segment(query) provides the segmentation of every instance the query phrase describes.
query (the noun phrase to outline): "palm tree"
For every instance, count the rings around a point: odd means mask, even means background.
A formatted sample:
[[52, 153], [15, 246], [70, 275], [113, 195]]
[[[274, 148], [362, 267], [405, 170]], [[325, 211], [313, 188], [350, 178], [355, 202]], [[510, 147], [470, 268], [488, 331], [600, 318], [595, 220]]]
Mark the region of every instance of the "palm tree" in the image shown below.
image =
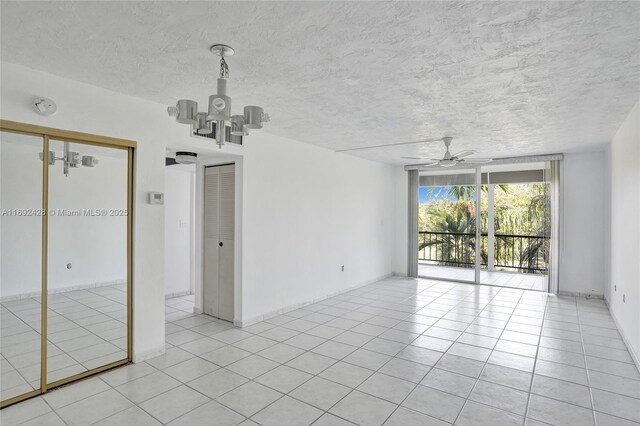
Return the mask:
[[433, 230], [439, 234], [434, 235], [430, 235], [428, 240], [421, 241], [418, 248], [421, 250], [429, 248], [430, 254], [433, 247], [436, 251], [436, 258], [440, 258], [439, 263], [446, 265], [453, 265], [460, 266], [460, 264], [468, 266], [472, 265], [475, 252], [475, 203], [470, 201], [459, 200], [450, 211], [445, 211], [439, 210], [431, 213], [434, 228]]
[[548, 269], [549, 249], [549, 238], [551, 230], [551, 226], [549, 214], [550, 198], [550, 194], [547, 185], [541, 188], [542, 193], [535, 196], [531, 199], [528, 208], [528, 220], [536, 224], [535, 231], [536, 236], [543, 236], [543, 238], [530, 239], [528, 244], [520, 254], [520, 266], [526, 265], [529, 270], [540, 269], [538, 268]]
[[[446, 190], [446, 195], [447, 195], [457, 200], [471, 200], [476, 192], [476, 187], [472, 185], [455, 185], [452, 186], [427, 187], [427, 196], [430, 197], [434, 196], [439, 197], [443, 195]], [[506, 193], [509, 189], [508, 185], [503, 184], [495, 185]], [[488, 185], [481, 185], [481, 189], [484, 193], [488, 193]]]

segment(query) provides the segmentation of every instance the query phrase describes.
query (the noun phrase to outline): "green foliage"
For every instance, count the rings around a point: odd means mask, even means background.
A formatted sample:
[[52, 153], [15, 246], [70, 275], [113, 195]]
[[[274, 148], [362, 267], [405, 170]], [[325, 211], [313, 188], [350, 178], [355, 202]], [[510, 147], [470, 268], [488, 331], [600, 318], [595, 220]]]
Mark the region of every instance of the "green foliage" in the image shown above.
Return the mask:
[[[419, 243], [422, 257], [442, 259], [441, 264], [473, 263], [475, 252], [475, 236], [463, 236], [455, 234], [475, 234], [475, 186], [452, 186], [450, 187], [430, 187], [427, 194], [439, 196], [445, 193], [456, 200], [436, 199], [419, 206], [419, 231], [426, 231], [447, 233], [447, 235], [430, 236], [428, 240], [424, 237]], [[510, 184], [494, 186], [494, 227], [496, 235], [508, 235], [548, 237], [550, 232], [549, 203], [549, 187], [544, 184]], [[506, 250], [504, 246], [515, 241], [509, 237], [501, 238], [496, 236], [496, 263], [518, 265], [525, 268], [546, 267], [549, 251], [549, 239], [523, 239], [525, 245]], [[481, 232], [487, 234], [487, 185], [483, 185], [481, 201]], [[486, 237], [482, 238], [481, 245], [482, 262], [486, 263], [488, 255]]]
[[[438, 258], [443, 265], [453, 265], [461, 263], [470, 266], [474, 263], [475, 253], [475, 236], [465, 235], [475, 233], [475, 224], [476, 206], [475, 202], [469, 198], [463, 198], [454, 202], [450, 200], [436, 200], [427, 204], [420, 205], [419, 215], [427, 229], [420, 228], [420, 230], [428, 230], [442, 233], [444, 234], [433, 235], [419, 242], [419, 251], [428, 252], [429, 258]], [[431, 206], [433, 202], [437, 207]]]

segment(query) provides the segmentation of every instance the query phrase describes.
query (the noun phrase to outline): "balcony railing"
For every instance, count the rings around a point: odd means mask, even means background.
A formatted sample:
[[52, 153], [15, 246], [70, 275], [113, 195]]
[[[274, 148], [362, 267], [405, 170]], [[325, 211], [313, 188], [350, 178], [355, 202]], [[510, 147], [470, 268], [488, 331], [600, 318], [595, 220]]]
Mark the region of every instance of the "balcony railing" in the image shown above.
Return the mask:
[[[548, 237], [542, 236], [494, 234], [494, 258], [491, 266], [496, 269], [528, 273], [547, 274], [548, 270], [547, 254], [548, 250]], [[437, 264], [462, 267], [473, 267], [475, 263], [475, 233], [438, 232], [426, 231], [419, 231], [419, 260], [436, 262]], [[489, 264], [488, 259], [488, 233], [481, 233], [481, 266], [487, 268]]]

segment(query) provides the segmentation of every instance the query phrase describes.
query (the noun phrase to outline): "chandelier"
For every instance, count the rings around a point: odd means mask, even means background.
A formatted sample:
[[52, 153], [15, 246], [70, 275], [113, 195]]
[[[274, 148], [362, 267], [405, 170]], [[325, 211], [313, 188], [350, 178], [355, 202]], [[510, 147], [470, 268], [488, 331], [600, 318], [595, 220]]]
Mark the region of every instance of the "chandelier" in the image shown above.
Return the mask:
[[227, 80], [229, 76], [229, 70], [225, 57], [233, 56], [235, 52], [232, 47], [222, 44], [215, 44], [209, 49], [212, 53], [220, 57], [220, 69], [217, 81], [217, 93], [209, 96], [208, 112], [198, 112], [198, 105], [196, 101], [184, 99], [178, 100], [176, 106], [171, 106], [167, 108], [169, 116], [174, 117], [178, 123], [189, 124], [194, 135], [202, 136], [214, 139], [220, 148], [227, 142], [242, 145], [243, 137], [248, 134], [249, 129], [261, 129], [264, 122], [269, 121], [269, 116], [264, 111], [262, 107], [256, 106], [244, 106], [243, 115], [231, 115], [231, 99], [227, 94]]
[[[58, 160], [63, 162], [63, 172], [65, 176], [68, 176], [70, 168], [79, 168], [80, 166], [89, 167], [94, 167], [98, 164], [98, 160], [95, 156], [83, 155], [77, 152], [70, 151], [70, 142], [64, 142], [63, 147], [63, 153], [62, 157], [57, 157], [55, 151], [49, 151], [47, 160], [50, 166], [54, 166]], [[44, 158], [43, 152], [39, 152], [39, 158], [42, 162]]]

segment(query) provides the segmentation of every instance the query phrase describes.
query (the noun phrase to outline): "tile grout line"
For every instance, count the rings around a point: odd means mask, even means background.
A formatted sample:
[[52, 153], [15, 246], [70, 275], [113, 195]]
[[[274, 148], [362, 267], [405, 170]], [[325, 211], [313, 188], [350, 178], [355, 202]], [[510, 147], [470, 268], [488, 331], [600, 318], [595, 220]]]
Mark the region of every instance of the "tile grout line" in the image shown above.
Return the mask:
[[594, 425], [597, 425], [597, 421], [594, 401], [590, 378], [589, 370], [589, 366], [587, 362], [587, 357], [585, 347], [584, 339], [582, 331], [582, 321], [579, 308], [578, 297], [575, 297], [576, 308], [576, 312], [578, 319], [578, 325], [580, 332], [580, 341], [583, 353], [583, 358], [584, 362], [590, 401], [591, 407], [591, 413]]
[[[486, 360], [472, 388], [466, 398], [460, 410], [452, 423], [455, 424], [467, 405], [473, 392], [476, 388], [484, 370], [489, 362], [491, 356], [495, 350], [495, 345]], [[504, 327], [498, 338], [498, 343], [500, 340], [500, 338], [504, 332], [518, 305], [522, 299], [525, 290], [521, 290], [522, 292], [519, 297], [518, 300], [514, 306], [509, 318], [506, 322]], [[499, 290], [492, 298], [491, 300], [492, 302], [500, 292]], [[492, 408], [499, 409], [498, 407], [494, 407]], [[482, 310], [486, 309], [486, 305]], [[501, 410], [507, 412], [509, 411], [503, 410]], [[487, 306], [491, 303], [489, 302]]]
[[543, 314], [543, 320], [541, 326], [540, 334], [538, 337], [538, 343], [536, 347], [536, 352], [532, 371], [531, 376], [525, 409], [524, 418], [525, 425], [529, 414], [529, 407], [531, 399], [533, 389], [533, 385], [535, 378], [539, 352], [540, 348], [540, 343], [542, 338], [542, 334], [544, 329], [544, 325], [546, 320], [546, 315], [549, 304], [549, 296], [546, 296], [545, 307]]
[[[315, 375], [311, 378], [295, 388], [287, 394], [288, 396], [306, 404], [313, 406], [304, 401], [302, 401], [290, 395], [290, 393], [302, 386], [308, 381], [312, 380], [312, 379], [317, 377], [321, 379], [330, 381], [330, 382], [338, 384], [345, 387], [350, 388], [350, 387], [340, 383], [335, 382], [330, 379], [325, 378], [318, 376], [328, 369], [339, 362], [343, 362], [357, 367], [364, 368], [373, 372], [372, 374], [368, 376], [368, 378], [364, 380], [359, 384], [355, 387], [351, 388], [350, 391], [332, 405], [326, 410], [323, 410], [325, 415], [326, 414], [332, 415], [334, 416], [342, 419], [346, 421], [348, 421], [349, 420], [345, 419], [334, 413], [331, 413], [330, 410], [337, 405], [343, 400], [356, 391], [358, 387], [376, 373], [378, 373], [380, 369], [395, 357], [391, 357], [391, 359], [386, 362], [377, 370], [371, 370], [365, 367], [360, 366], [353, 364], [351, 364], [346, 361], [344, 361], [344, 357], [325, 369], [322, 370], [322, 371]], [[371, 396], [375, 398], [378, 398], [398, 406], [391, 412], [390, 416], [395, 412], [400, 405], [384, 399], [367, 393], [366, 392], [358, 391], [367, 395]], [[365, 345], [382, 334], [383, 333], [381, 333], [376, 336], [369, 336], [373, 338], [372, 339], [357, 348], [359, 349], [364, 349], [364, 345]], [[438, 283], [434, 283], [434, 284], [421, 291], [423, 291], [436, 285]], [[415, 315], [415, 311], [413, 314], [407, 314], [407, 318], [408, 317], [412, 315]], [[318, 421], [318, 419], [323, 416], [320, 416], [319, 418], [314, 421], [314, 423]], [[387, 327], [387, 330], [392, 329], [392, 327]], [[416, 388], [418, 384], [415, 384], [414, 389]], [[447, 290], [448, 291], [441, 294], [445, 294], [450, 290]], [[409, 344], [408, 343], [405, 347], [409, 346]], [[330, 342], [331, 339], [326, 340]], [[411, 298], [412, 297], [407, 297], [407, 299]], [[399, 320], [400, 323], [403, 320]], [[306, 352], [310, 352], [312, 350], [310, 350]], [[361, 324], [363, 323], [365, 322], [361, 322]], [[379, 374], [383, 374], [385, 373], [381, 373]], [[354, 350], [352, 353], [355, 352]], [[345, 333], [340, 333], [343, 334]], [[376, 351], [371, 351], [374, 352]], [[385, 355], [387, 354], [382, 354]]]
[[[377, 312], [372, 314], [366, 311], [362, 314], [372, 315], [372, 317], [364, 321], [356, 320], [354, 325], [350, 328], [346, 329], [339, 327], [342, 331], [337, 335], [330, 338], [315, 336], [321, 338], [323, 342], [308, 349], [295, 347], [303, 351], [301, 354], [283, 363], [277, 360], [273, 360], [277, 365], [252, 379], [250, 379], [241, 385], [252, 382], [268, 387], [267, 385], [263, 385], [256, 380], [281, 366], [292, 368], [298, 370], [294, 367], [291, 367], [285, 364], [296, 358], [310, 352], [314, 354], [325, 356], [320, 353], [313, 352], [313, 350], [319, 346], [329, 342], [334, 342], [347, 345], [355, 349], [345, 356], [341, 358], [334, 358], [334, 356], [329, 356], [334, 362], [330, 366], [315, 374], [313, 374], [308, 378], [299, 384], [293, 389], [287, 393], [283, 393], [274, 401], [253, 414], [252, 417], [259, 412], [266, 409], [273, 404], [282, 399], [285, 395], [291, 398], [318, 409], [313, 404], [309, 404], [290, 395], [293, 391], [306, 383], [316, 377], [335, 383], [331, 380], [320, 376], [324, 371], [330, 368], [334, 365], [341, 362], [363, 368], [355, 364], [352, 364], [343, 360], [357, 350], [360, 349], [370, 350], [375, 353], [390, 357], [390, 359], [385, 362], [371, 374], [387, 374], [380, 371], [383, 368], [390, 362], [395, 359], [402, 360], [409, 362], [414, 362], [412, 361], [396, 357], [401, 351], [396, 351], [395, 355], [391, 355], [387, 352], [378, 352], [378, 349], [373, 350], [365, 348], [366, 345], [374, 339], [378, 339], [398, 344], [403, 346], [403, 349], [409, 347], [414, 340], [421, 336], [426, 332], [434, 327], [459, 332], [459, 336], [454, 340], [451, 341], [451, 346], [456, 343], [460, 343], [474, 347], [488, 349], [488, 348], [471, 343], [461, 342], [458, 340], [466, 333], [476, 334], [467, 331], [474, 323], [482, 315], [483, 311], [491, 312], [491, 305], [495, 303], [497, 297], [500, 297], [500, 290], [494, 294], [488, 302], [484, 303], [484, 306], [480, 312], [473, 317], [473, 321], [467, 324], [464, 330], [459, 330], [445, 327], [436, 324], [440, 321], [443, 320], [458, 322], [461, 324], [465, 324], [465, 322], [454, 319], [450, 320], [444, 317], [456, 310], [465, 309], [471, 309], [459, 305], [469, 303], [467, 300], [472, 293], [472, 292], [463, 294], [460, 296], [456, 296], [452, 299], [445, 297], [448, 295], [455, 295], [456, 291], [455, 290], [459, 285], [453, 282], [454, 286], [443, 292], [438, 291], [438, 296], [432, 299], [430, 296], [422, 300], [417, 304], [415, 304], [417, 296], [424, 292], [428, 291], [434, 287], [443, 284], [447, 284], [449, 283], [436, 282], [426, 287], [422, 287], [419, 291], [419, 293], [410, 294], [410, 292], [402, 292], [402, 294], [407, 296], [399, 299], [397, 297], [390, 301], [386, 301], [382, 300], [388, 292], [382, 291], [386, 288], [378, 286], [364, 293], [344, 294], [349, 296], [349, 298], [341, 298], [334, 303], [322, 303], [323, 308], [315, 310], [309, 310], [305, 317], [318, 313], [333, 317], [331, 320], [320, 323], [313, 321], [314, 325], [312, 328], [324, 325], [330, 327], [334, 327], [326, 324], [347, 314], [347, 313], [337, 316], [333, 313], [325, 313], [321, 311], [331, 308], [341, 303], [355, 303], [350, 300], [364, 298], [368, 302], [365, 304], [357, 303], [361, 306], [357, 307], [357, 311], [364, 308], [369, 308]], [[437, 303], [440, 298], [449, 303], [453, 300], [457, 301], [455, 305], [449, 305], [452, 307], [447, 311], [437, 311], [443, 313], [438, 317], [431, 317], [427, 315], [428, 318], [436, 319], [436, 321], [430, 325], [415, 323], [413, 323], [423, 325], [427, 328], [420, 333], [413, 333], [410, 331], [399, 328], [396, 328], [402, 323], [407, 321], [411, 322], [409, 318], [416, 315], [422, 315], [416, 313], [433, 303]], [[352, 329], [363, 324], [370, 324], [384, 329], [385, 330], [374, 336], [368, 334], [364, 334], [371, 339], [358, 346], [356, 346], [350, 343], [346, 343], [334, 341], [335, 338], [349, 331], [353, 332]], [[356, 390], [365, 394], [370, 395], [375, 398], [380, 398], [385, 401], [388, 401], [396, 406], [387, 419], [395, 413], [406, 399], [416, 389], [428, 374], [425, 374], [419, 382], [414, 382], [390, 375], [398, 380], [402, 380], [413, 385], [412, 389], [403, 400], [398, 404], [388, 400], [368, 393], [356, 388], [369, 379], [368, 378], [358, 385], [350, 389], [346, 395], [328, 409], [329, 410], [345, 398], [350, 395]], [[538, 335], [538, 341], [536, 349], [536, 354], [534, 358], [534, 369], [530, 383], [529, 388], [526, 411], [525, 412], [525, 422], [527, 417], [528, 411], [529, 400], [531, 397], [532, 384], [535, 376], [535, 367], [540, 349], [540, 342], [544, 325], [547, 321], [546, 316], [547, 311], [550, 305], [549, 298], [546, 298], [541, 331]], [[525, 302], [524, 298], [526, 289], [515, 289], [522, 291], [515, 305], [511, 310], [509, 317], [501, 331], [500, 336], [496, 341], [499, 342], [503, 334], [514, 316], [518, 315], [518, 307], [523, 304], [535, 306], [535, 304]], [[272, 346], [280, 344], [288, 345], [287, 340], [307, 333], [288, 327], [285, 325], [298, 319], [305, 319], [302, 317], [288, 316], [292, 319], [286, 323], [270, 323], [266, 321], [272, 328], [282, 327], [297, 332], [297, 334], [285, 340], [281, 340], [269, 339], [275, 342]], [[383, 334], [396, 329], [399, 332], [410, 334], [418, 334], [411, 342], [392, 340], [386, 337], [383, 337]], [[201, 357], [205, 354], [198, 355], [181, 348], [182, 345], [190, 343], [190, 341], [177, 346], [171, 346], [184, 351], [190, 354], [192, 358], [184, 360], [166, 367], [165, 370], [173, 366], [188, 362], [193, 359], [201, 359], [218, 367], [215, 371], [219, 369], [226, 369], [227, 366], [234, 363], [229, 364], [226, 366], [221, 366]], [[582, 329], [581, 317], [578, 313], [578, 319], [580, 330], [580, 334], [583, 358], [586, 358], [584, 336]], [[194, 333], [202, 335], [202, 338], [208, 338], [217, 341], [213, 335], [207, 335], [191, 330], [194, 328], [204, 324], [199, 324], [189, 328], [178, 326], [184, 330], [194, 331]], [[480, 375], [475, 380], [474, 386], [469, 394], [466, 398], [463, 406], [458, 415], [460, 415], [470, 398], [471, 394], [478, 384], [480, 380]], [[368, 323], [366, 322], [375, 317], [379, 317], [385, 321], [387, 321], [385, 325], [380, 325], [380, 323]], [[269, 330], [250, 332], [253, 336], [246, 337], [246, 339], [256, 336], [266, 338], [259, 333], [262, 333]], [[233, 343], [221, 342], [224, 346], [219, 349], [226, 347], [237, 348], [233, 345], [239, 341]], [[405, 311], [405, 307], [414, 306], [418, 306], [419, 304], [421, 308], [417, 310]], [[259, 353], [269, 348], [265, 348], [260, 351], [254, 352], [250, 351], [249, 356], [253, 355], [265, 357]], [[327, 410], [319, 409], [323, 413], [314, 421], [316, 421], [326, 413], [335, 416], [335, 414], [331, 413]], [[179, 383], [199, 393], [200, 392], [192, 388], [184, 382], [178, 379]], [[510, 412], [487, 404], [478, 403], [501, 411]], [[481, 376], [488, 363], [488, 357], [480, 372]], [[170, 391], [180, 386], [179, 385], [171, 389], [148, 399], [151, 399]], [[425, 414], [406, 407], [402, 407], [408, 410], [416, 413]], [[212, 372], [207, 372], [191, 380], [195, 380]], [[430, 366], [423, 364], [429, 367], [429, 374], [437, 365]], [[523, 307], [524, 311], [539, 312], [537, 311]], [[441, 352], [440, 359], [446, 354], [448, 354], [448, 350], [445, 352]], [[491, 349], [491, 353], [496, 352], [495, 345]], [[181, 321], [179, 319], [167, 322], [170, 323]], [[534, 317], [529, 317], [524, 313], [524, 318], [536, 318]], [[528, 334], [532, 334], [526, 331], [516, 331]], [[414, 301], [414, 304], [405, 303], [409, 301]], [[211, 400], [215, 401], [215, 399], [207, 397], [208, 401]], [[592, 413], [594, 413], [593, 402], [592, 400]], [[424, 300], [429, 300], [423, 306]], [[563, 341], [567, 339], [554, 338]], [[591, 392], [590, 380], [588, 386]], [[394, 315], [387, 316], [386, 312]], [[390, 321], [394, 323], [393, 325], [389, 326]], [[192, 313], [191, 317], [196, 317], [199, 315], [193, 315]], [[527, 325], [527, 322], [522, 322], [523, 325]], [[115, 413], [107, 417], [107, 418], [117, 414]], [[57, 416], [57, 412], [54, 409], [53, 411]], [[462, 297], [462, 299], [456, 299], [456, 297]], [[212, 352], [218, 349], [215, 349], [206, 353]], [[164, 370], [156, 370], [165, 373]], [[561, 401], [568, 404], [575, 405], [567, 402]], [[187, 414], [186, 413], [178, 417], [179, 418]], [[239, 413], [243, 418], [247, 417]], [[207, 323], [214, 323], [213, 320]], [[499, 303], [495, 306], [501, 306]], [[474, 358], [469, 358], [470, 360], [474, 360]], [[600, 358], [603, 359], [608, 360], [608, 358]], [[556, 380], [567, 381], [562, 379], [561, 379]], [[182, 318], [183, 320], [190, 317]], [[339, 308], [343, 310], [347, 308]], [[595, 310], [593, 314], [597, 314]], [[277, 389], [273, 389], [280, 393]], [[440, 391], [448, 394], [448, 392]], [[133, 404], [139, 407], [138, 404]], [[560, 363], [559, 364], [564, 365], [564, 363]], [[206, 401], [203, 405], [208, 403]], [[414, 290], [418, 290], [415, 287]], [[399, 318], [398, 315], [402, 315]], [[309, 336], [313, 336], [310, 333]], [[514, 354], [516, 353], [510, 352], [508, 352]], [[467, 358], [465, 355], [463, 358]], [[151, 364], [151, 367], [155, 369]], [[586, 367], [585, 370], [589, 370]], [[231, 372], [233, 370], [227, 370]], [[305, 374], [309, 374], [306, 371]], [[569, 381], [568, 383], [574, 383]], [[600, 346], [596, 343], [595, 345]]]
[[[411, 411], [416, 412], [416, 411], [408, 407], [402, 405], [410, 395], [414, 392], [416, 388], [421, 385], [421, 383], [428, 374], [430, 374], [433, 369], [435, 369], [437, 364], [440, 360], [447, 352], [443, 352], [433, 366], [432, 367], [431, 365], [429, 370], [417, 384], [416, 382], [416, 384], [412, 390], [401, 402], [385, 420], [385, 422], [401, 407], [408, 409]], [[461, 300], [448, 311], [426, 330], [425, 331], [425, 332], [434, 327], [436, 323], [446, 315], [450, 313], [461, 303], [469, 296], [467, 294], [464, 299]], [[441, 296], [450, 292], [450, 291], [455, 289], [455, 286], [450, 289], [441, 295]], [[432, 418], [437, 418], [423, 413], [419, 413], [422, 415], [426, 415]], [[431, 302], [430, 303], [426, 305], [422, 308], [419, 310], [421, 310], [427, 307]], [[465, 329], [465, 330], [469, 328], [469, 326], [473, 323], [469, 323], [469, 324]], [[460, 335], [458, 338], [464, 334], [463, 330], [461, 333], [460, 331]], [[419, 337], [424, 335], [423, 332], [416, 339]], [[456, 338], [456, 341], [453, 341], [452, 346], [457, 340]], [[475, 321], [475, 317], [476, 319], [478, 315], [477, 314], [474, 318]], [[438, 299], [439, 297], [435, 299], [434, 300], [434, 301]], [[448, 351], [450, 347], [446, 350]], [[490, 300], [493, 300], [493, 296], [492, 299]], [[480, 314], [482, 311], [481, 309]], [[433, 389], [435, 388], [430, 388]]]

